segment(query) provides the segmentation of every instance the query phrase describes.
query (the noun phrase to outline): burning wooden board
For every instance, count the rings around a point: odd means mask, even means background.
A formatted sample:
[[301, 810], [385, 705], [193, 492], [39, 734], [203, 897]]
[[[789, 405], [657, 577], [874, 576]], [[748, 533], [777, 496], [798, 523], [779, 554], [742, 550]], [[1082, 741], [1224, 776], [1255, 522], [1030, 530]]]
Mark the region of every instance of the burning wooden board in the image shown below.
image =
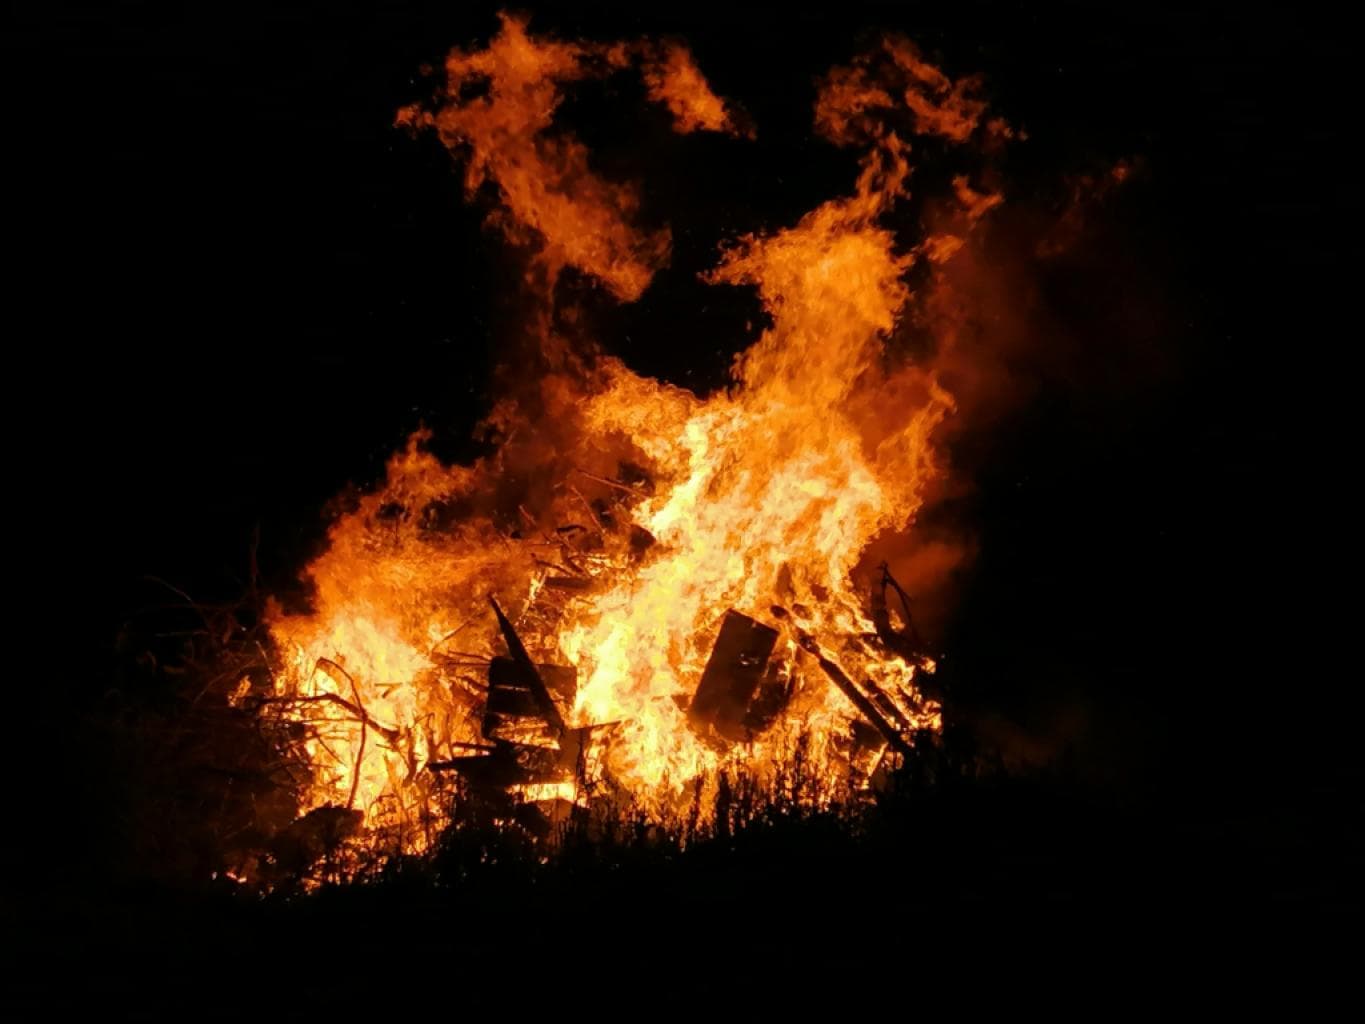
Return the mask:
[[548, 695], [562, 721], [563, 708], [571, 707], [577, 686], [576, 671], [571, 667], [543, 664], [533, 665], [531, 670], [513, 658], [496, 656], [489, 664], [488, 687], [482, 731], [488, 739], [522, 739], [528, 731], [543, 736], [543, 745], [554, 743], [559, 731], [553, 719], [545, 714], [543, 700], [537, 689]]
[[[501, 672], [507, 687], [525, 689], [539, 716], [557, 733], [562, 732], [565, 726], [562, 715], [537, 667], [532, 661], [525, 647], [512, 624], [496, 601], [490, 597], [490, 602], [509, 652]], [[490, 673], [490, 685], [494, 681]]]
[[734, 741], [746, 740], [753, 730], [749, 718], [750, 707], [768, 672], [769, 662], [779, 634], [777, 630], [731, 609], [727, 612], [688, 712], [693, 725], [703, 730], [710, 728], [722, 737]]
[[456, 771], [485, 796], [500, 792], [504, 798], [518, 797], [538, 801], [542, 791], [557, 799], [563, 785], [571, 783], [580, 772], [591, 728], [573, 729], [566, 727], [563, 711], [572, 705], [578, 682], [575, 668], [533, 663], [513, 625], [493, 599], [492, 606], [509, 653], [491, 659], [482, 732], [492, 744], [476, 754], [428, 764], [429, 771]]

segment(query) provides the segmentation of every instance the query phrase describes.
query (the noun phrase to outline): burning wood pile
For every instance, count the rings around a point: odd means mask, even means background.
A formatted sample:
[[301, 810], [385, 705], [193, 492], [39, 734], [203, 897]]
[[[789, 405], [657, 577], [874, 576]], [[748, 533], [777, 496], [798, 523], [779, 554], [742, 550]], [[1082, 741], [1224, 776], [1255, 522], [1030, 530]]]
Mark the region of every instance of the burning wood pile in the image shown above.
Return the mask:
[[452, 52], [430, 103], [403, 110], [400, 124], [436, 133], [463, 165], [469, 193], [498, 195], [489, 223], [531, 256], [526, 281], [541, 372], [532, 385], [502, 402], [487, 420], [497, 451], [472, 466], [444, 466], [416, 438], [390, 462], [386, 483], [332, 524], [328, 550], [308, 568], [312, 606], [270, 609], [276, 657], [270, 682], [242, 690], [291, 728], [313, 769], [302, 790], [302, 810], [346, 811], [363, 834], [421, 850], [449, 804], [452, 779], [508, 807], [508, 815], [542, 832], [567, 808], [604, 800], [665, 821], [724, 770], [768, 779], [801, 750], [825, 780], [814, 800], [835, 800], [864, 786], [921, 731], [939, 728], [939, 708], [920, 688], [932, 665], [913, 629], [908, 595], [885, 568], [865, 565], [873, 541], [907, 532], [940, 469], [935, 433], [955, 405], [932, 366], [888, 356], [884, 342], [916, 307], [911, 268], [929, 281], [999, 197], [960, 174], [934, 218], [935, 232], [909, 244], [881, 221], [908, 192], [910, 139], [988, 151], [1010, 135], [1002, 121], [986, 119], [973, 80], [951, 81], [898, 37], [823, 81], [815, 107], [818, 132], [863, 154], [853, 194], [820, 205], [791, 227], [734, 241], [705, 279], [714, 286], [754, 286], [772, 322], [735, 363], [731, 388], [705, 397], [643, 376], [549, 327], [559, 272], [570, 266], [624, 302], [636, 299], [668, 257], [668, 231], [644, 232], [633, 223], [639, 189], [598, 177], [573, 136], [549, 130], [566, 85], [636, 71], [680, 132], [724, 132], [745, 146], [735, 107], [712, 94], [685, 48], [644, 43], [575, 43], [531, 36], [525, 21], [507, 16], [486, 49]]
[[[610, 741], [615, 722], [569, 727], [577, 693], [577, 671], [573, 666], [536, 663], [495, 598], [490, 601], [507, 654], [494, 655], [488, 663], [481, 729], [485, 744], [469, 744], [469, 752], [448, 760], [428, 762], [428, 772], [459, 772], [484, 803], [496, 802], [537, 834], [547, 834], [556, 814], [611, 785], [596, 763], [590, 772], [588, 759]], [[775, 604], [769, 611], [779, 626], [770, 626], [732, 609], [727, 611], [692, 698], [674, 698], [694, 733], [722, 758], [735, 745], [749, 746], [774, 727], [791, 705], [798, 683], [791, 654], [804, 653], [861, 714], [838, 746], [857, 786], [867, 784], [889, 750], [909, 754], [915, 731], [925, 726], [925, 703], [915, 691], [897, 693], [898, 701], [868, 678], [857, 684], [822, 651], [816, 639], [792, 624], [792, 612]], [[883, 657], [903, 657], [922, 669], [932, 670], [932, 661], [918, 652], [907, 597], [884, 565], [874, 605], [885, 610], [888, 585], [901, 597], [905, 628], [893, 627], [889, 613], [878, 616], [878, 633], [858, 638], [861, 644]], [[545, 585], [580, 591], [591, 581], [581, 577], [550, 577]], [[787, 658], [776, 650], [785, 631]]]

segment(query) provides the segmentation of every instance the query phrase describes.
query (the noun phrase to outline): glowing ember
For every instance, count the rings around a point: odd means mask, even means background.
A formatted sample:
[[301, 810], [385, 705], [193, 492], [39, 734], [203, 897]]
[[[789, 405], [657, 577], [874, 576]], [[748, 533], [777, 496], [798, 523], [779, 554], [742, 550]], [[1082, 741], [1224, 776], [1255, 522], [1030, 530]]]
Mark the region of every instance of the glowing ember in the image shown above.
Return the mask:
[[[525, 801], [607, 796], [662, 821], [680, 813], [722, 768], [770, 780], [799, 750], [825, 784], [808, 798], [825, 801], [864, 785], [879, 760], [940, 723], [938, 706], [918, 691], [917, 673], [933, 670], [873, 598], [863, 557], [874, 537], [909, 528], [937, 467], [932, 438], [954, 403], [929, 368], [889, 364], [882, 346], [911, 297], [906, 275], [917, 261], [942, 262], [1000, 197], [960, 177], [954, 182], [955, 234], [930, 237], [906, 252], [877, 220], [906, 192], [912, 132], [954, 144], [1006, 135], [1003, 122], [985, 122], [973, 81], [952, 82], [900, 39], [827, 78], [816, 105], [816, 128], [835, 143], [866, 148], [854, 194], [822, 204], [789, 229], [738, 240], [708, 277], [715, 285], [755, 285], [772, 324], [734, 364], [732, 388], [707, 399], [634, 373], [615, 358], [576, 359], [497, 408], [489, 423], [503, 438], [496, 454], [471, 467], [447, 467], [422, 450], [420, 435], [391, 460], [385, 484], [332, 526], [329, 549], [306, 570], [316, 590], [310, 614], [272, 613], [272, 630], [282, 656], [270, 709], [305, 728], [314, 775], [304, 810], [332, 805], [359, 810], [370, 833], [397, 832], [408, 849], [422, 845], [420, 822], [439, 812], [443, 767], [492, 778]], [[638, 297], [668, 256], [668, 234], [635, 228], [636, 190], [592, 174], [584, 147], [569, 135], [547, 132], [566, 83], [635, 69], [681, 131], [737, 131], [728, 105], [712, 93], [685, 49], [646, 43], [578, 44], [533, 37], [524, 21], [507, 17], [486, 50], [452, 53], [435, 107], [404, 109], [400, 123], [434, 131], [463, 163], [469, 189], [492, 182], [501, 202], [491, 221], [533, 256], [527, 283], [547, 296], [566, 265], [598, 279], [623, 301]], [[908, 110], [904, 139], [884, 115]], [[501, 629], [490, 596], [511, 620]]]

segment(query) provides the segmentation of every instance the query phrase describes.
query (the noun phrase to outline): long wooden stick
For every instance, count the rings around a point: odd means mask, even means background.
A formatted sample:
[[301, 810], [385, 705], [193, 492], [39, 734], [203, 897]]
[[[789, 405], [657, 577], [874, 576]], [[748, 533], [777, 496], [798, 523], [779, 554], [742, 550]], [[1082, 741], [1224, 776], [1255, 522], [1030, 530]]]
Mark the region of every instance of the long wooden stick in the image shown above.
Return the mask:
[[607, 486], [619, 489], [628, 493], [644, 498], [651, 497], [648, 493], [640, 489], [624, 483], [594, 474], [580, 468], [575, 467], [577, 472], [589, 479]]
[[305, 696], [262, 698], [260, 704], [313, 703], [324, 702], [333, 703], [348, 711], [358, 720], [362, 719], [392, 742], [396, 742], [400, 735], [399, 730], [379, 723], [360, 708], [339, 695], [331, 693], [325, 693], [317, 695]]
[[544, 719], [558, 735], [562, 735], [565, 724], [544, 682], [510, 621], [505, 615], [495, 599], [490, 595], [489, 599], [512, 658], [523, 675], [528, 686]]
[[812, 636], [803, 633], [799, 639], [801, 646], [815, 657], [826, 674], [897, 751], [907, 756], [913, 755], [913, 748], [902, 735], [858, 688], [839, 666], [826, 656]]

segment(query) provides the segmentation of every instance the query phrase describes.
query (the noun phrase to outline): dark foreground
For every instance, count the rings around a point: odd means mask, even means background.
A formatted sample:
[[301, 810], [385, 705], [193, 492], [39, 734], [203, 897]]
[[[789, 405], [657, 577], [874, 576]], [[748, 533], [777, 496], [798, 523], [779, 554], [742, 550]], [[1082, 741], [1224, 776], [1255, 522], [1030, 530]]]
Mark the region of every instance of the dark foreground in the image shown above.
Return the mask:
[[38, 1018], [85, 1006], [106, 1019], [317, 1019], [319, 1015], [375, 1010], [391, 1016], [551, 1010], [645, 1017], [678, 1008], [811, 1007], [832, 999], [848, 1010], [911, 1009], [943, 1002], [965, 1010], [990, 997], [1092, 1012], [1210, 999], [1225, 1007], [1285, 998], [1301, 1012], [1345, 989], [1356, 972], [1363, 819], [1358, 793], [1325, 783], [1248, 798], [1201, 792], [1181, 801], [1104, 797], [1052, 776], [1029, 779], [951, 779], [889, 797], [870, 812], [857, 832], [829, 818], [775, 814], [683, 853], [641, 837], [571, 850], [553, 865], [538, 867], [509, 846], [466, 837], [445, 847], [433, 863], [398, 869], [379, 881], [292, 899], [244, 898], [240, 893], [124, 884], [96, 893], [72, 877], [29, 891], [20, 899], [16, 999], [25, 1017]]

